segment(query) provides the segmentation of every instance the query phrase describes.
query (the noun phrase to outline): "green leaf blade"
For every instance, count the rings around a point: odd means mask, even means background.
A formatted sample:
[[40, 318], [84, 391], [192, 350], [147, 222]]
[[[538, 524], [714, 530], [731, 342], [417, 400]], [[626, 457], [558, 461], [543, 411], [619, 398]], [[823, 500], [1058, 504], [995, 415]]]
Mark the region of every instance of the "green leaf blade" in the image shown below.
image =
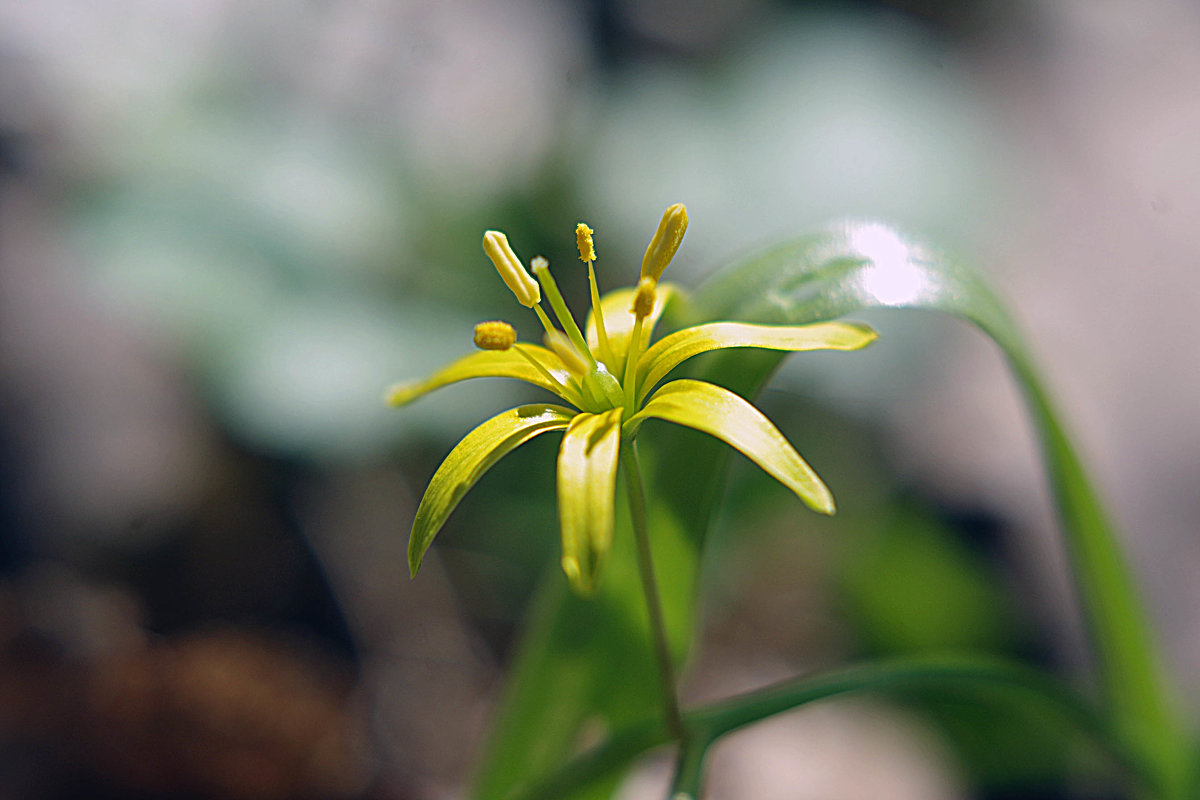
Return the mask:
[[714, 384], [690, 379], [680, 379], [666, 384], [651, 397], [642, 409], [629, 420], [629, 431], [635, 431], [646, 418], [658, 418], [707, 433], [737, 449], [796, 494], [810, 508], [823, 514], [834, 514], [835, 506], [831, 492], [775, 426], [754, 406], [739, 395]]
[[[1004, 304], [978, 274], [949, 256], [884, 224], [870, 221], [848, 221], [756, 254], [720, 272], [693, 294], [694, 307], [701, 318], [734, 318], [771, 323], [800, 324], [830, 319], [866, 308], [927, 309], [952, 314], [976, 326], [1000, 347], [1024, 396], [1036, 433], [1061, 524], [1065, 545], [1074, 566], [1074, 578], [1093, 643], [1104, 694], [1129, 743], [1161, 773], [1163, 797], [1187, 797], [1193, 757], [1159, 657], [1149, 621], [1110, 519], [1071, 441], [1020, 332]], [[752, 391], [760, 387], [780, 360], [770, 355], [758, 361], [756, 370], [728, 362], [711, 366], [713, 373], [734, 377], [734, 388]]]
[[509, 410], [490, 419], [471, 431], [457, 444], [435, 472], [417, 509], [409, 539], [408, 556], [411, 576], [416, 576], [425, 553], [451, 513], [469, 490], [502, 457], [537, 435], [556, 430], [565, 430], [576, 413], [570, 409], [549, 404], [531, 404]]
[[[1107, 517], [1006, 307], [976, 273], [951, 258], [887, 226], [872, 222], [850, 222], [770, 248], [721, 270], [690, 297], [693, 321], [742, 320], [755, 323], [799, 325], [830, 320], [866, 308], [907, 308], [942, 311], [966, 320], [994, 339], [1004, 353], [1027, 400], [1076, 571], [1077, 586], [1095, 643], [1105, 697], [1122, 746], [1128, 745], [1161, 785], [1159, 796], [1173, 800], [1190, 797], [1187, 782], [1192, 756], [1163, 677], [1147, 620]], [[511, 678], [514, 691], [503, 708], [476, 787], [480, 799], [501, 798], [561, 765], [571, 754], [570, 743], [588, 720], [600, 719], [617, 729], [647, 718], [655, 680], [645, 627], [611, 625], [613, 609], [622, 608], [626, 621], [634, 620], [636, 579], [621, 580], [624, 573], [636, 576], [633, 553], [620, 552], [632, 534], [620, 520], [607, 577], [590, 602], [564, 590], [546, 593], [532, 611], [536, 624], [522, 644]], [[659, 548], [669, 545], [678, 556], [663, 595], [667, 621], [684, 643], [694, 627], [694, 591], [699, 560], [724, 472], [728, 450], [716, 441], [681, 428], [664, 428], [638, 441], [648, 468], [648, 501], [656, 563], [662, 563]], [[760, 391], [782, 358], [781, 352], [715, 353], [706, 363], [692, 362], [680, 367], [693, 377], [716, 381], [749, 398]], [[641, 681], [626, 675], [615, 682], [609, 660], [615, 652], [643, 667]], [[539, 797], [579, 797], [577, 775], [563, 774], [555, 791]], [[631, 754], [650, 743], [629, 744]]]

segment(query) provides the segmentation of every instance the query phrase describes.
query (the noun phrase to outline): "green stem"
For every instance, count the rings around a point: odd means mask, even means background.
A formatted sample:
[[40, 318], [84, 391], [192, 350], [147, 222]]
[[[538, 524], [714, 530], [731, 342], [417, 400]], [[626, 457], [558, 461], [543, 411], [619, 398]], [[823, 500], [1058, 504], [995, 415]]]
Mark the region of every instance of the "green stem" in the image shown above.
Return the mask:
[[679, 760], [670, 795], [671, 800], [698, 800], [701, 796], [704, 767], [708, 751], [715, 738], [708, 732], [696, 732], [692, 730], [681, 745]]
[[658, 591], [649, 539], [646, 505], [640, 466], [634, 438], [629, 438], [620, 448], [627, 488], [632, 522], [637, 546], [639, 569], [644, 592], [662, 685], [666, 726], [674, 738], [684, 741], [685, 733], [677, 697], [676, 685], [660, 597]]
[[[1131, 787], [1144, 788], [1150, 780], [1143, 763], [1132, 754], [1122, 736], [1113, 729], [1111, 720], [1059, 681], [1029, 667], [992, 659], [958, 658], [898, 659], [842, 669], [827, 674], [793, 679], [692, 710], [683, 715], [685, 751], [674, 789], [687, 792], [699, 786], [699, 770], [708, 747], [722, 736], [750, 724], [820, 700], [864, 691], [891, 692], [908, 690], [951, 691], [960, 703], [964, 697], [962, 690], [979, 690], [980, 703], [994, 704], [996, 687], [1009, 687], [1045, 704], [1102, 750], [1123, 771]], [[561, 766], [557, 771], [508, 795], [507, 800], [549, 800], [571, 795], [584, 787], [594, 785], [623, 769], [639, 755], [676, 739], [661, 720], [650, 720], [615, 731], [607, 740]]]

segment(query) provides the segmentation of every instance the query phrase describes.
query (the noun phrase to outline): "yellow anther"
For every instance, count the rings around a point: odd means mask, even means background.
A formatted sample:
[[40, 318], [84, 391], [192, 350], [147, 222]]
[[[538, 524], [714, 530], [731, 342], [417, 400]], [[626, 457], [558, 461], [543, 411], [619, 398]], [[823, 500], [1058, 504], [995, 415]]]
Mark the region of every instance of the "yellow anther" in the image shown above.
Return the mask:
[[639, 319], [643, 319], [649, 316], [653, 310], [656, 300], [656, 280], [649, 277], [643, 277], [639, 282], [630, 311]]
[[479, 349], [501, 351], [510, 349], [516, 343], [516, 332], [512, 325], [503, 321], [485, 321], [477, 324], [474, 329], [474, 343]]
[[688, 225], [688, 217], [686, 207], [680, 202], [667, 208], [643, 258], [641, 273], [641, 278], [650, 278], [657, 282], [673, 258], [679, 247]]
[[566, 335], [559, 331], [553, 330], [547, 332], [544, 337], [544, 344], [557, 355], [569, 372], [578, 377], [583, 377], [590, 372], [591, 366]]
[[593, 238], [594, 230], [581, 221], [576, 227], [577, 247], [579, 251], [581, 261], [588, 263], [596, 260]]
[[509, 244], [504, 233], [497, 231], [486, 231], [483, 238], [483, 250], [492, 261], [505, 283], [521, 304], [527, 307], [534, 307], [540, 300], [540, 288], [537, 282], [529, 275]]

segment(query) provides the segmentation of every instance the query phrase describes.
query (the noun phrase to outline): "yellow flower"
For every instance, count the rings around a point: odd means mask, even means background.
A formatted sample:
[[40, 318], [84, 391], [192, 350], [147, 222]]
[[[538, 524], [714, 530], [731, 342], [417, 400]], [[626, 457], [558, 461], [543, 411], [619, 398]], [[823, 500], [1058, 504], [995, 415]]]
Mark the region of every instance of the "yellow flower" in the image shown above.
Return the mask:
[[[656, 418], [703, 431], [733, 446], [794, 492], [810, 508], [829, 515], [836, 509], [830, 491], [780, 432], [755, 406], [731, 391], [704, 381], [681, 378], [658, 386], [676, 366], [695, 355], [725, 348], [758, 348], [786, 351], [861, 349], [877, 337], [872, 329], [860, 323], [829, 322], [800, 326], [779, 326], [720, 321], [686, 328], [649, 343], [654, 327], [677, 289], [658, 281], [680, 246], [689, 220], [683, 204], [669, 206], [645, 254], [638, 286], [598, 296], [590, 228], [582, 222], [576, 229], [581, 258], [587, 262], [593, 307], [582, 330], [571, 315], [544, 258], [533, 259], [533, 281], [501, 232], [487, 231], [483, 248], [521, 304], [534, 309], [546, 332], [547, 347], [515, 341], [508, 323], [488, 322], [476, 327], [476, 342], [482, 350], [454, 362], [422, 381], [392, 387], [386, 399], [400, 407], [440, 387], [475, 377], [510, 377], [530, 383], [554, 394], [568, 405], [541, 403], [518, 406], [485, 422], [461, 439], [434, 474], [416, 512], [409, 543], [410, 572], [415, 576], [426, 550], [462, 497], [500, 458], [536, 436], [553, 431], [564, 433], [557, 461], [557, 493], [562, 545], [562, 566], [572, 585], [583, 593], [593, 590], [612, 542], [615, 488], [621, 447], [629, 446], [646, 420]], [[561, 329], [553, 325], [540, 302], [544, 294]]]

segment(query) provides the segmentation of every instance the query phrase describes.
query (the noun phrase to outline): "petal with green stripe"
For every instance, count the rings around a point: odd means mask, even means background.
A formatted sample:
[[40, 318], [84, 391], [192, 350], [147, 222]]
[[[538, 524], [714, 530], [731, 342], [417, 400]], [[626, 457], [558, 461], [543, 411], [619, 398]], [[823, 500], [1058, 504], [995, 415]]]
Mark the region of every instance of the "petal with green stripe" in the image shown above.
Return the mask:
[[435, 472], [418, 507], [411, 531], [408, 552], [410, 572], [415, 577], [426, 551], [452, 511], [471, 488], [502, 457], [539, 434], [566, 429], [578, 412], [564, 407], [548, 404], [531, 404], [512, 409], [496, 416], [479, 425], [458, 443]]
[[835, 513], [835, 505], [831, 492], [775, 426], [753, 405], [737, 394], [717, 385], [692, 379], [680, 379], [664, 385], [648, 400], [643, 408], [628, 420], [626, 434], [632, 434], [647, 418], [658, 418], [707, 433], [723, 441], [741, 452], [792, 491], [813, 510], [827, 514]]
[[615, 488], [621, 432], [622, 409], [618, 408], [598, 414], [581, 413], [574, 418], [564, 435], [558, 458], [557, 490], [562, 544], [562, 566], [573, 587], [585, 594], [594, 590], [599, 571], [611, 545], [613, 529]]
[[403, 406], [435, 390], [454, 383], [474, 378], [489, 377], [502, 377], [518, 379], [550, 391], [569, 403], [578, 406], [580, 398], [574, 387], [569, 385], [569, 374], [559, 358], [549, 350], [540, 346], [521, 343], [517, 346], [521, 348], [561, 382], [551, 380], [514, 349], [500, 351], [480, 351], [458, 359], [424, 380], [398, 384], [386, 390], [385, 400], [392, 406]]
[[687, 328], [668, 335], [649, 348], [639, 361], [638, 368], [639, 400], [643, 397], [676, 366], [693, 356], [720, 349], [744, 347], [786, 351], [831, 350], [857, 350], [876, 340], [878, 334], [866, 324], [849, 322], [825, 322], [798, 326], [753, 324], [732, 322], [717, 322]]

